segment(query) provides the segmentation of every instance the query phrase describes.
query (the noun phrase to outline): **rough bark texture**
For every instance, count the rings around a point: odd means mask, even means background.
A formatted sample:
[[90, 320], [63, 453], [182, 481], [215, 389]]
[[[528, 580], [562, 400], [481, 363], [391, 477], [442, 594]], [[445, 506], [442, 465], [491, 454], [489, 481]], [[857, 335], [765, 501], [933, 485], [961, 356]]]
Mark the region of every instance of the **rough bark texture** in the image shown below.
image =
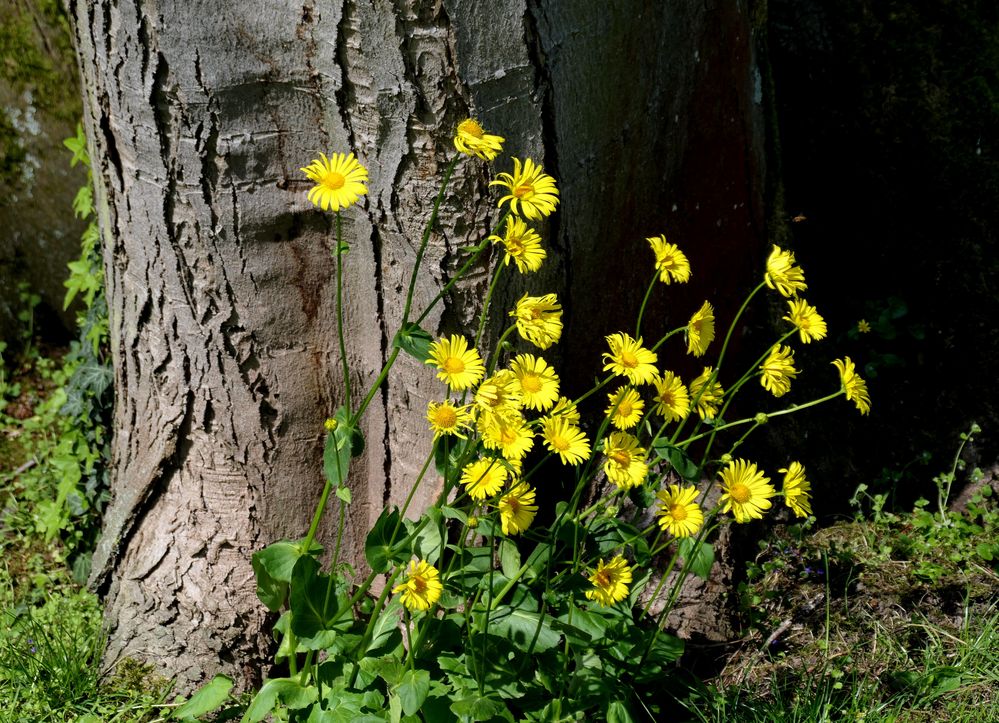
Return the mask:
[[[451, 155], [450, 129], [470, 112], [507, 137], [510, 154], [540, 158], [561, 183], [564, 203], [549, 230], [553, 262], [528, 282], [535, 293], [558, 291], [579, 325], [569, 326], [561, 354], [571, 362], [570, 386], [595, 372], [602, 335], [629, 318], [648, 275], [644, 236], [664, 232], [683, 238], [700, 276], [723, 288], [756, 276], [737, 268], [727, 280], [712, 277], [711, 255], [739, 249], [761, 254], [761, 126], [754, 94], [751, 40], [746, 8], [708, 9], [700, 2], [555, 3], [396, 0], [390, 2], [124, 2], [70, 2], [76, 25], [104, 234], [116, 377], [114, 492], [94, 566], [94, 583], [107, 595], [108, 662], [130, 656], [152, 661], [186, 688], [222, 668], [252, 683], [267, 652], [266, 615], [256, 599], [249, 555], [272, 540], [302, 536], [321, 488], [322, 420], [342, 403], [334, 327], [334, 283], [330, 218], [309, 207], [300, 170], [318, 151], [354, 150], [371, 171], [370, 194], [345, 214], [348, 353], [355, 387], [364, 389], [384, 360], [401, 316], [406, 282], [443, 166]], [[385, 504], [401, 503], [430, 445], [422, 417], [428, 402], [442, 393], [432, 374], [413, 360], [401, 359], [383, 394], [363, 420], [368, 449], [352, 470], [347, 546], [360, 561], [363, 535]], [[458, 168], [417, 289], [416, 309], [433, 297], [456, 262], [455, 248], [482, 239], [492, 214], [484, 164], [466, 160]], [[482, 268], [425, 325], [431, 333], [455, 331], [478, 311], [488, 269]], [[497, 314], [529, 286], [515, 277], [501, 291]], [[423, 501], [435, 495], [433, 482], [420, 492]]]

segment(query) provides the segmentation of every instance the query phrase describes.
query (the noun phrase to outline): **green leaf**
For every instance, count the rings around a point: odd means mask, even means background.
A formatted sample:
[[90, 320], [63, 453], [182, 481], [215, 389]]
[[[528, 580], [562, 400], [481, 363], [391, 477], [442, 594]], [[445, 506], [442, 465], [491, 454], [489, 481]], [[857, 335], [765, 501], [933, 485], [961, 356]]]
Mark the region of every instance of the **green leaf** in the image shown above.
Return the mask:
[[258, 598], [273, 612], [279, 611], [284, 604], [295, 565], [302, 554], [298, 545], [289, 541], [279, 541], [254, 554], [251, 559], [251, 564], [256, 576]]
[[381, 612], [372, 629], [370, 642], [368, 644], [366, 655], [370, 656], [376, 655], [380, 652], [386, 652], [384, 648], [395, 648], [401, 641], [401, 634], [399, 630], [400, 613], [402, 609], [401, 603], [396, 598]]
[[412, 551], [415, 556], [426, 561], [430, 564], [435, 564], [439, 558], [442, 546], [442, 539], [441, 532], [443, 516], [439, 509], [431, 507], [424, 513], [424, 517], [416, 526], [420, 529], [412, 539]]
[[342, 486], [338, 486], [335, 491], [336, 496], [345, 504], [347, 505], [351, 504], [352, 500], [352, 494], [350, 489]]
[[[647, 657], [647, 661], [660, 664], [664, 664], [673, 662], [679, 659], [682, 655], [684, 651], [684, 640], [665, 633], [659, 633], [659, 634]], [[640, 655], [642, 651], [635, 650], [636, 654]], [[641, 644], [644, 651], [644, 641]]]
[[181, 719], [193, 720], [219, 708], [226, 700], [234, 684], [233, 680], [223, 675], [216, 675], [213, 679], [199, 690], [188, 700], [174, 711], [174, 717]]
[[255, 695], [243, 718], [241, 723], [257, 723], [262, 720], [272, 711], [279, 701], [283, 703], [289, 708], [295, 710], [304, 708], [315, 702], [318, 697], [318, 689], [312, 686], [302, 686], [298, 679], [286, 678], [268, 680]]
[[490, 631], [507, 639], [517, 648], [528, 653], [541, 652], [554, 648], [561, 640], [561, 635], [550, 626], [551, 618], [538, 613], [502, 606], [490, 616]]
[[606, 715], [606, 721], [609, 723], [634, 723], [634, 719], [631, 715], [627, 707], [622, 701], [617, 700], [610, 703], [607, 708]]
[[656, 500], [656, 492], [647, 485], [643, 484], [633, 488], [629, 492], [629, 499], [640, 509], [646, 509], [652, 506]]
[[709, 577], [714, 560], [714, 553], [712, 544], [698, 541], [694, 538], [688, 537], [680, 540], [678, 546], [679, 553], [689, 564], [689, 570], [706, 581]]
[[333, 419], [337, 422], [336, 426], [332, 431], [328, 432], [323, 457], [325, 475], [330, 482], [338, 487], [343, 487], [346, 480], [351, 459], [362, 454], [364, 447], [364, 436], [356, 426], [351, 424], [349, 413], [345, 407], [341, 407], [335, 413]]
[[466, 716], [473, 721], [486, 721], [507, 711], [501, 702], [485, 696], [473, 695], [454, 701], [450, 707], [451, 711], [460, 716]]
[[406, 668], [400, 657], [396, 655], [388, 655], [377, 658], [367, 656], [361, 659], [359, 663], [361, 669], [383, 679], [390, 686], [396, 686], [402, 681]]
[[514, 578], [519, 571], [521, 564], [521, 557], [519, 551], [515, 542], [509, 539], [504, 539], [500, 541], [499, 550], [499, 556], [501, 568], [504, 575], [509, 578]]
[[670, 444], [668, 440], [660, 439], [653, 445], [653, 449], [660, 458], [667, 460], [681, 477], [688, 481], [697, 482], [700, 480], [700, 471], [698, 467], [690, 458], [684, 450], [674, 445]]
[[422, 706], [430, 690], [430, 676], [427, 670], [407, 670], [403, 676], [401, 683], [397, 687], [395, 691], [402, 703], [403, 711], [407, 716], [416, 714]]
[[346, 599], [342, 594], [338, 594], [337, 587], [330, 576], [321, 574], [319, 563], [310, 556], [302, 556], [294, 567], [291, 583], [289, 605], [292, 612], [291, 629], [299, 638], [311, 638], [323, 631], [330, 630], [340, 615], [341, 611], [346, 605]]
[[528, 567], [525, 573], [525, 577], [529, 580], [534, 580], [541, 576], [544, 572], [552, 553], [551, 544], [541, 543], [530, 554], [527, 561]]
[[983, 559], [990, 562], [994, 559], [994, 551], [997, 547], [987, 543], [979, 543], [976, 548], [978, 555]]
[[365, 557], [372, 570], [377, 573], [385, 572], [389, 569], [391, 560], [403, 561], [407, 558], [394, 548], [396, 531], [401, 528], [399, 511], [397, 507], [384, 509], [367, 536], [365, 543]]
[[430, 356], [430, 346], [433, 341], [433, 337], [416, 323], [408, 322], [396, 333], [393, 344], [421, 362], [425, 362]]

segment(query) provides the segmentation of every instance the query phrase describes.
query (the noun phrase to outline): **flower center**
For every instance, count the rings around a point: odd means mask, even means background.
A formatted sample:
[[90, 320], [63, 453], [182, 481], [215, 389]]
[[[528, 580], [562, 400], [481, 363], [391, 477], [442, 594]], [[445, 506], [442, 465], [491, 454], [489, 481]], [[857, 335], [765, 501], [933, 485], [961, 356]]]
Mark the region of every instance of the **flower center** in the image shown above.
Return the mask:
[[483, 128], [474, 119], [468, 119], [459, 124], [458, 129], [459, 133], [467, 134], [479, 139], [483, 138], [484, 132]]
[[562, 452], [568, 450], [570, 446], [568, 440], [564, 437], [560, 435], [555, 435], [549, 440], [552, 447], [557, 451]]
[[542, 388], [542, 384], [539, 377], [531, 375], [532, 376], [525, 376], [521, 381], [522, 388], [529, 393], [538, 393]]
[[677, 503], [669, 506], [669, 514], [675, 521], [679, 522], [685, 520], [688, 516], [686, 509], [681, 504]]
[[616, 450], [609, 455], [610, 458], [619, 465], [623, 467], [629, 466], [631, 461], [631, 456], [626, 450]]
[[630, 401], [621, 401], [618, 406], [617, 410], [617, 414], [622, 417], [626, 417], [631, 416], [633, 412], [633, 407]]
[[594, 582], [598, 587], [607, 588], [612, 585], [612, 576], [608, 570], [600, 570], [594, 574]]
[[738, 503], [744, 504], [749, 501], [752, 495], [749, 487], [741, 483], [737, 483], [731, 487], [729, 491], [729, 496]]
[[427, 584], [425, 580], [421, 577], [417, 576], [410, 580], [413, 590], [416, 594], [420, 594], [424, 593], [427, 588]]
[[519, 256], [523, 254], [525, 250], [525, 247], [523, 241], [520, 237], [513, 237], [506, 240], [506, 248], [508, 253], [513, 256]]
[[539, 307], [535, 307], [531, 309], [531, 316], [532, 320], [539, 320], [542, 315], [542, 311]]
[[436, 411], [435, 420], [438, 427], [445, 428], [450, 428], [454, 427], [457, 421], [457, 415], [455, 411], [448, 407], [442, 407]]
[[512, 498], [506, 501], [509, 508], [511, 514], [517, 514], [520, 510], [520, 502], [517, 498]]
[[325, 187], [334, 191], [341, 189], [345, 183], [345, 177], [341, 174], [337, 172], [331, 172], [326, 174], [322, 182]]
[[532, 197], [535, 192], [532, 184], [522, 184], [512, 188], [512, 194], [519, 199], [528, 199]]
[[635, 368], [638, 364], [638, 359], [636, 355], [629, 350], [623, 350], [620, 355], [620, 362], [622, 366], [629, 368]]
[[456, 374], [464, 372], [465, 368], [464, 362], [459, 357], [448, 357], [443, 364], [444, 371], [450, 374]]

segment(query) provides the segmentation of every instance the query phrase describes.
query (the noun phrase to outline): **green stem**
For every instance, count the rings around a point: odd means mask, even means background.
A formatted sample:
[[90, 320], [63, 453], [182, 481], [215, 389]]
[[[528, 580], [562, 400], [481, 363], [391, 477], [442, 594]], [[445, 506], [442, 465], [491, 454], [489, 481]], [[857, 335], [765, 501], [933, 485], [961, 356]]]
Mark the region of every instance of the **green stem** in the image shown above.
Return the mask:
[[649, 284], [640, 307], [637, 319], [635, 331], [635, 337], [637, 340], [640, 336], [641, 326], [645, 310], [660, 273], [655, 271]]
[[498, 262], [487, 292], [480, 314], [480, 321], [474, 341], [474, 346], [478, 348], [483, 335], [488, 315], [488, 311], [492, 297], [498, 284], [500, 276], [506, 264]]

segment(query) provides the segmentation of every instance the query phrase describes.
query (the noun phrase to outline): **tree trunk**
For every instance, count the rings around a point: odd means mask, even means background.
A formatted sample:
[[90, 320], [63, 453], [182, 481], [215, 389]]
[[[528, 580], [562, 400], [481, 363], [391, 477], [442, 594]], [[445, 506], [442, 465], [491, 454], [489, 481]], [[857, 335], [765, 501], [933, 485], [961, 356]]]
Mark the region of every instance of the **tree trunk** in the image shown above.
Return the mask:
[[[113, 451], [113, 496], [94, 563], [94, 584], [106, 595], [109, 663], [128, 656], [152, 662], [185, 689], [221, 669], [253, 683], [268, 653], [267, 615], [256, 599], [250, 555], [275, 539], [302, 537], [321, 489], [322, 421], [343, 403], [336, 341], [331, 219], [308, 204], [302, 167], [319, 152], [354, 151], [370, 171], [370, 195], [345, 213], [348, 359], [355, 388], [366, 388], [384, 361], [402, 314], [405, 287], [443, 167], [452, 156], [451, 129], [470, 113], [507, 139], [508, 154], [539, 159], [561, 184], [563, 203], [548, 230], [552, 261], [536, 276], [510, 279], [499, 295], [496, 318], [524, 291], [559, 293], [572, 317], [562, 347], [568, 386], [594, 374], [602, 336], [632, 318], [651, 267], [643, 237], [665, 232], [684, 244], [704, 285], [683, 297], [750, 283], [756, 271], [713, 262], [735, 249], [755, 259], [763, 255], [762, 127], [748, 9], [706, 9], [702, 2], [545, 3], [399, 0], [392, 2], [125, 2], [69, 0], [79, 47], [105, 251], [117, 394]], [[423, 414], [441, 389], [431, 373], [414, 360], [403, 357], [363, 421], [367, 450], [350, 471], [353, 496], [346, 542], [353, 560], [362, 565], [364, 533], [386, 504], [400, 504], [430, 445]], [[456, 171], [417, 286], [415, 309], [425, 307], [458, 261], [455, 249], [482, 239], [495, 215], [485, 164], [465, 159]], [[457, 331], [480, 309], [488, 268], [483, 267], [449, 297], [447, 305], [424, 324], [432, 334]], [[435, 496], [434, 484], [426, 484], [418, 501]]]

